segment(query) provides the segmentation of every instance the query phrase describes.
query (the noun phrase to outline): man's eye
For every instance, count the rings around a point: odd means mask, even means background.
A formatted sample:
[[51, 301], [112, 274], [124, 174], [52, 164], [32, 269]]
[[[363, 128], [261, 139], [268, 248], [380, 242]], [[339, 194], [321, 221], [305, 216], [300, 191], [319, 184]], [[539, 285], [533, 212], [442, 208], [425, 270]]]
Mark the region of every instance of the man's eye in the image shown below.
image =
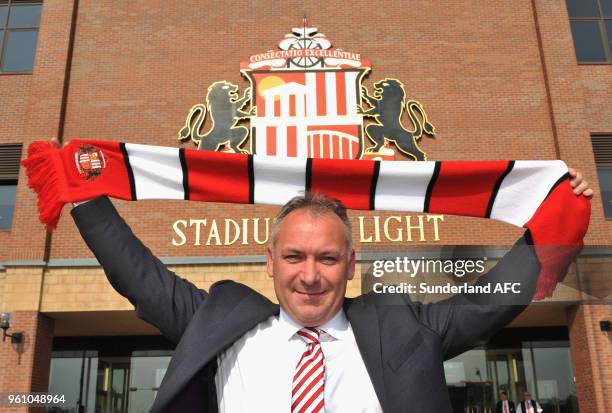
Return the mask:
[[339, 260], [335, 257], [331, 256], [325, 256], [321, 258], [321, 262], [325, 263], [326, 264], [334, 264]]
[[294, 255], [288, 255], [284, 256], [284, 259], [291, 262], [296, 262], [300, 260], [300, 256], [298, 255], [292, 254]]

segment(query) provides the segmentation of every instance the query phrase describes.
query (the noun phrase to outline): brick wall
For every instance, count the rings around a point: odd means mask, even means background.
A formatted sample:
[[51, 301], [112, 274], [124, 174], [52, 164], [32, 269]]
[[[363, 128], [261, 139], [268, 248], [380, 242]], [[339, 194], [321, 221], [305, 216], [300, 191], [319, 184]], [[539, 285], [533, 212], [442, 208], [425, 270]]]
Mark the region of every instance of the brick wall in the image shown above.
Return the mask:
[[[25, 146], [32, 141], [57, 135], [60, 118], [60, 110], [64, 79], [73, 1], [49, 0], [44, 2], [40, 25], [35, 62], [32, 75], [0, 75], [0, 108], [0, 144], [23, 142]], [[40, 260], [44, 255], [46, 233], [38, 221], [35, 196], [27, 187], [25, 175], [22, 168], [17, 191], [17, 201], [11, 231], [0, 231], [0, 261], [16, 259], [27, 260]], [[22, 156], [26, 155], [25, 149]]]
[[[53, 320], [46, 316], [35, 311], [17, 311], [12, 313], [9, 333], [16, 332], [23, 332], [23, 341], [19, 344], [12, 344], [9, 337], [6, 342], [0, 343], [2, 349], [0, 353], [0, 392], [47, 392], [48, 384], [53, 332]], [[0, 412], [43, 412], [42, 408], [25, 408], [21, 409], [5, 407], [4, 405], [0, 407]]]
[[[437, 131], [436, 139], [424, 138], [420, 145], [432, 159], [562, 159], [582, 171], [599, 191], [589, 136], [594, 132], [611, 132], [612, 66], [577, 65], [564, 0], [477, 1], [473, 0], [437, 2], [418, 0], [405, 4], [387, 0], [376, 2], [361, 0], [339, 7], [337, 2], [291, 2], [209, 1], [199, 6], [158, 0], [117, 3], [106, 1], [80, 1], [65, 124], [65, 138], [107, 139], [159, 145], [191, 147], [191, 143], [178, 144], [177, 134], [191, 106], [204, 101], [207, 87], [216, 80], [229, 80], [244, 89], [248, 84], [239, 74], [239, 63], [253, 54], [275, 48], [279, 39], [307, 13], [310, 23], [328, 36], [336, 47], [359, 52], [374, 64], [366, 85], [385, 77], [396, 77], [404, 83], [409, 97], [421, 101]], [[45, 0], [33, 75], [0, 75], [0, 143], [25, 142], [57, 135], [59, 125], [73, 1]], [[111, 290], [99, 269], [87, 269], [91, 284], [80, 283], [72, 268], [48, 268], [41, 285], [42, 270], [9, 268], [0, 272], [0, 303], [15, 310], [72, 311], [89, 306], [114, 310], [130, 308], [129, 303]], [[263, 255], [265, 246], [235, 244], [231, 246], [172, 246], [172, 224], [178, 219], [215, 219], [272, 216], [277, 209], [272, 207], [156, 201], [133, 203], [117, 201], [119, 211], [153, 252], [161, 256]], [[45, 232], [37, 220], [35, 197], [27, 188], [23, 171], [20, 177], [13, 229], [0, 232], [0, 261], [40, 259], [45, 256]], [[441, 244], [511, 244], [522, 231], [503, 224], [468, 218], [446, 217], [440, 228]], [[271, 297], [272, 289], [260, 264], [180, 268], [180, 273], [203, 288], [230, 273]], [[50, 258], [91, 258], [66, 210], [51, 243]], [[599, 198], [595, 199], [587, 244], [604, 246], [612, 244], [612, 221], [605, 221]], [[368, 252], [389, 247], [380, 244], [363, 246]], [[602, 369], [610, 370], [611, 360], [603, 359]], [[358, 293], [358, 284], [353, 283], [349, 295]], [[590, 393], [582, 386], [581, 401]], [[356, 225], [356, 215], [372, 216], [368, 212], [351, 215]]]
[[604, 332], [600, 331], [599, 321], [610, 320], [612, 316], [612, 307], [608, 305], [580, 305], [568, 309], [569, 329], [573, 366], [580, 409], [580, 413], [594, 413], [605, 412], [612, 403], [612, 348], [611, 344], [612, 336], [611, 332]]
[[[337, 47], [357, 51], [373, 62], [373, 71], [365, 84], [389, 76], [404, 81], [409, 97], [421, 100], [438, 132], [436, 139], [424, 138], [421, 145], [432, 159], [556, 159], [555, 135], [559, 140], [560, 156], [580, 168], [596, 183], [590, 145], [574, 145], [575, 138], [589, 136], [583, 121], [582, 76], [573, 56], [573, 46], [563, 2], [525, 0], [519, 3], [455, 1], [442, 3], [418, 1], [405, 8], [394, 2], [380, 2], [374, 11], [369, 2], [354, 2], [347, 8], [291, 1], [266, 8], [265, 4], [210, 2], [201, 7], [158, 2], [134, 2], [118, 7], [109, 2], [82, 2], [79, 9], [65, 128], [66, 137], [109, 139], [172, 146], [179, 145], [176, 138], [190, 106], [203, 101], [207, 86], [222, 78], [246, 88], [247, 82], [238, 74], [239, 63], [251, 54], [276, 47], [278, 40], [301, 20], [304, 7], [312, 25], [319, 27]], [[138, 222], [137, 232], [156, 253], [163, 256], [261, 254], [263, 248], [257, 245], [224, 247], [172, 246], [172, 223], [178, 219], [271, 216], [276, 208], [152, 201], [136, 204], [120, 203], [121, 212], [130, 223]], [[25, 110], [30, 116], [21, 116], [29, 139], [49, 135], [57, 129], [58, 106], [71, 6], [48, 0], [44, 7], [39, 56]], [[40, 256], [44, 236], [35, 220], [34, 200], [21, 181], [11, 247], [0, 250], [4, 260]], [[462, 243], [510, 244], [519, 232], [508, 227], [466, 218], [447, 217], [441, 228], [442, 242]], [[68, 217], [63, 218], [53, 238], [52, 257], [91, 257]], [[589, 243], [609, 242], [609, 224], [602, 220], [601, 210], [596, 207]], [[14, 92], [20, 87], [14, 76], [7, 87]], [[46, 24], [53, 19], [67, 24]], [[598, 118], [606, 118], [600, 108]]]
[[[560, 158], [576, 168], [584, 172], [595, 189], [599, 190], [599, 184], [594, 165], [594, 160], [590, 137], [591, 133], [612, 131], [612, 117], [609, 110], [611, 97], [605, 91], [612, 89], [612, 66], [577, 65], [568, 16], [564, 1], [534, 0], [534, 14], [537, 18], [541, 35], [542, 53], [551, 105], [550, 109], [554, 132], [557, 138]], [[595, 198], [592, 204], [592, 216], [586, 242], [593, 245], [611, 245], [612, 221], [605, 221], [600, 198]]]

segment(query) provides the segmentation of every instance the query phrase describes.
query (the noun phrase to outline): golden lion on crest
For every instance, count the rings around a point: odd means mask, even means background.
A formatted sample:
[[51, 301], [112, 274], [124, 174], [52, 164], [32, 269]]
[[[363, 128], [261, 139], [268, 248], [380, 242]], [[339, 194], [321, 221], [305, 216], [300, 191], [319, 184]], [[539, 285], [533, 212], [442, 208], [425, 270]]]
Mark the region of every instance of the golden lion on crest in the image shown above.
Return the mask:
[[[406, 100], [404, 86], [399, 80], [387, 78], [374, 83], [374, 95], [370, 96], [366, 87], [362, 85], [362, 98], [371, 108], [366, 110], [359, 106], [360, 112], [365, 116], [374, 118], [375, 122], [366, 126], [365, 130], [367, 137], [376, 145], [366, 149], [367, 153], [376, 153], [382, 148], [386, 141], [393, 142], [401, 152], [419, 161], [428, 159], [425, 154], [416, 144], [424, 132], [431, 136], [435, 136], [435, 128], [428, 120], [425, 112], [421, 104], [414, 100]], [[415, 128], [415, 131], [409, 131], [402, 125], [401, 118], [405, 109]]]
[[[237, 122], [254, 114], [254, 106], [248, 113], [242, 110], [252, 96], [250, 87], [246, 89], [241, 99], [238, 94], [238, 86], [226, 81], [218, 81], [209, 86], [206, 98], [206, 105], [198, 104], [192, 107], [186, 119], [184, 127], [179, 132], [179, 141], [189, 138], [198, 145], [198, 149], [216, 151], [227, 144], [235, 153], [248, 153], [240, 148], [249, 134], [248, 128], [241, 126], [237, 126]], [[211, 113], [212, 125], [207, 133], [201, 132], [205, 122], [207, 113]]]

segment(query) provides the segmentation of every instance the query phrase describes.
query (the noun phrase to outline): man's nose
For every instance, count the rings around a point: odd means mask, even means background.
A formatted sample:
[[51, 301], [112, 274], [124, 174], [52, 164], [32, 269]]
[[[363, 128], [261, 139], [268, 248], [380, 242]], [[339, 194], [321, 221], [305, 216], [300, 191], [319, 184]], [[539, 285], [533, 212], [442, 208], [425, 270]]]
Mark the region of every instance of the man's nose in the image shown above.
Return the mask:
[[320, 279], [320, 274], [318, 266], [316, 260], [313, 258], [309, 258], [304, 261], [304, 263], [301, 280], [304, 284], [310, 285], [318, 283]]

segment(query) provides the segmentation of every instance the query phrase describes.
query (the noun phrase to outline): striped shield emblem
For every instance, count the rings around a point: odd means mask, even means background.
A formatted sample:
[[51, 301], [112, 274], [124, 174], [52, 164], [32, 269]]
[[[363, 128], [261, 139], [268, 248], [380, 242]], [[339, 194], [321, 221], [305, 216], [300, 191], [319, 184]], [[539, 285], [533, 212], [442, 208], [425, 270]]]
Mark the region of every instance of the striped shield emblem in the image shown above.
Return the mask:
[[363, 117], [357, 110], [360, 100], [361, 78], [368, 72], [366, 68], [291, 71], [265, 70], [244, 72], [251, 82], [253, 93], [253, 104], [257, 106], [257, 114], [250, 118], [252, 153], [270, 156], [306, 158], [359, 159], [363, 151]]

